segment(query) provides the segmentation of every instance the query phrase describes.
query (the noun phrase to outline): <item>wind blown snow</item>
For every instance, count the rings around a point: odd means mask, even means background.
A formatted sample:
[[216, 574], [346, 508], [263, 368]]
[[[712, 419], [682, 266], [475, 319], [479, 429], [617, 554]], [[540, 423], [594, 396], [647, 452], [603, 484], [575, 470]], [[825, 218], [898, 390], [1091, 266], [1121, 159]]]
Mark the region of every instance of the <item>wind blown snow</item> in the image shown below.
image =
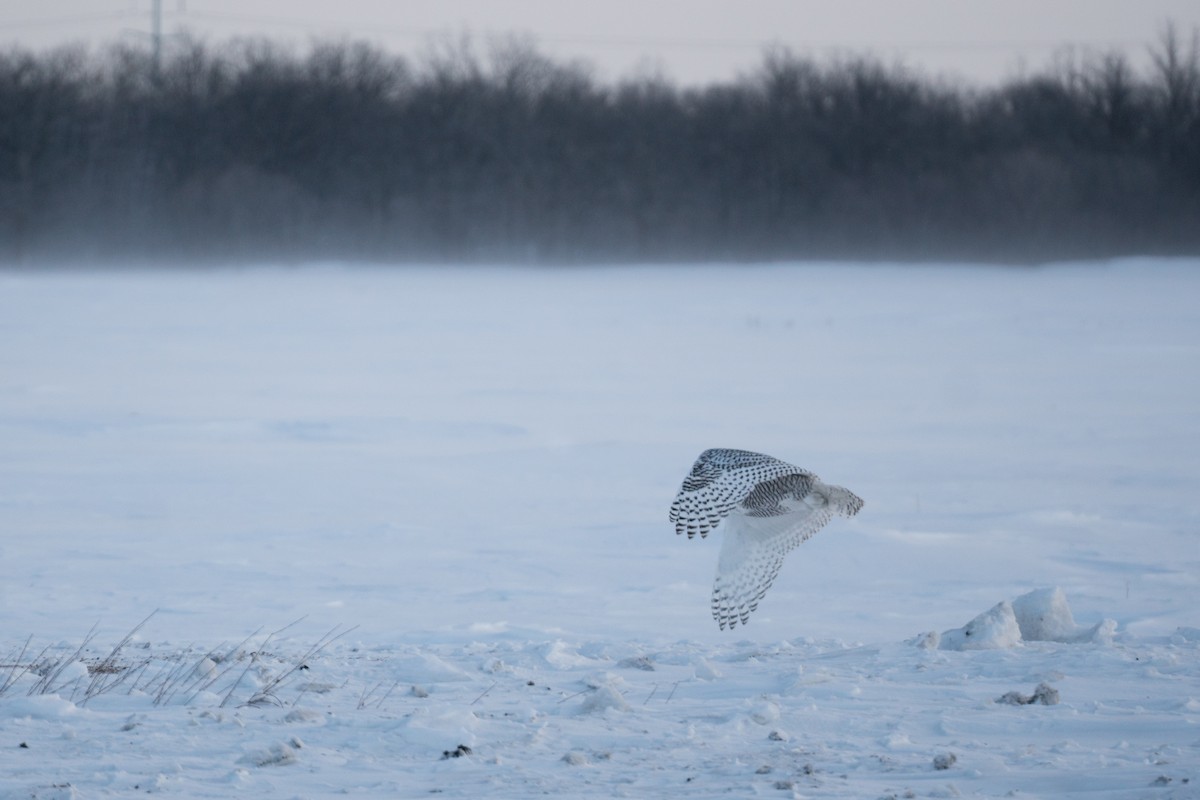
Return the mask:
[[[0, 796], [48, 798], [148, 793], [181, 796], [529, 796], [1194, 797], [1200, 784], [1200, 500], [1200, 261], [1134, 260], [1039, 268], [805, 265], [547, 270], [324, 267], [209, 271], [0, 273]], [[746, 629], [718, 632], [707, 611], [719, 540], [680, 542], [666, 516], [672, 496], [697, 452], [712, 445], [768, 452], [846, 482], [868, 502], [862, 514], [823, 530], [791, 555]]]

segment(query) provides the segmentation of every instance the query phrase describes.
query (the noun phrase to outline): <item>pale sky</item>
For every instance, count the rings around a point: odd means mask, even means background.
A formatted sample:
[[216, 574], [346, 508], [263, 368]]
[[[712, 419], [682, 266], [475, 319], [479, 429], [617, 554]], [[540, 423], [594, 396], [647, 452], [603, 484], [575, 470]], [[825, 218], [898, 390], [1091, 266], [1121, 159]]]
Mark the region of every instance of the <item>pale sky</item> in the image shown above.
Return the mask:
[[[655, 70], [684, 85], [728, 80], [757, 66], [765, 46], [777, 44], [814, 57], [870, 53], [889, 63], [901, 63], [928, 75], [991, 83], [1019, 73], [1039, 70], [1066, 47], [1080, 54], [1122, 50], [1140, 68], [1167, 20], [1173, 20], [1185, 35], [1200, 27], [1200, 2], [1193, 0], [846, 0], [808, 3], [803, 0], [601, 0], [589, 3], [558, 0], [358, 0], [162, 0], [164, 34], [187, 30], [197, 37], [216, 42], [234, 36], [265, 36], [301, 45], [324, 39], [363, 39], [395, 52], [418, 57], [434, 38], [468, 33], [482, 43], [489, 35], [529, 34], [542, 52], [560, 60], [581, 59], [593, 65], [597, 78], [608, 80]], [[144, 41], [151, 27], [151, 0], [0, 0], [0, 46], [40, 48], [68, 42]]]

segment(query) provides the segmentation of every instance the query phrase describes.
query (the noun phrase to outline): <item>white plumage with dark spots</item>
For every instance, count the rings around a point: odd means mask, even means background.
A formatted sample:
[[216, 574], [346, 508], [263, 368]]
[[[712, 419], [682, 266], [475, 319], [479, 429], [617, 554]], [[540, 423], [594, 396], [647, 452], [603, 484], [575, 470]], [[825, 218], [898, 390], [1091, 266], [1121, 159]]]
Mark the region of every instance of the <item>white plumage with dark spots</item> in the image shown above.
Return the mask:
[[851, 518], [863, 507], [863, 500], [843, 487], [825, 484], [815, 474], [768, 455], [737, 449], [708, 449], [701, 454], [684, 480], [670, 510], [670, 521], [675, 524], [677, 534], [706, 537], [710, 531], [719, 531], [723, 536], [712, 596], [712, 613], [721, 629], [744, 625], [776, 577], [786, 554], [820, 530], [835, 515]]

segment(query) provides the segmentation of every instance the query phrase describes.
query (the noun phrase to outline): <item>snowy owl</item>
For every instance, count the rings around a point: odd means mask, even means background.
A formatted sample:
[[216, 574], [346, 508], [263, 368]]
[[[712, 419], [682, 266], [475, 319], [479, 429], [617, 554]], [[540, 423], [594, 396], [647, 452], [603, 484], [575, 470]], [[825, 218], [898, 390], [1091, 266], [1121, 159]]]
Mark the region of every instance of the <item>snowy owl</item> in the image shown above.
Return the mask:
[[722, 630], [744, 624], [776, 577], [786, 554], [820, 530], [834, 514], [849, 517], [860, 511], [864, 501], [847, 489], [822, 483], [817, 475], [767, 455], [737, 449], [709, 449], [701, 454], [684, 480], [670, 510], [670, 521], [676, 524], [676, 534], [686, 533], [689, 539], [719, 529], [723, 536], [712, 596], [712, 614]]

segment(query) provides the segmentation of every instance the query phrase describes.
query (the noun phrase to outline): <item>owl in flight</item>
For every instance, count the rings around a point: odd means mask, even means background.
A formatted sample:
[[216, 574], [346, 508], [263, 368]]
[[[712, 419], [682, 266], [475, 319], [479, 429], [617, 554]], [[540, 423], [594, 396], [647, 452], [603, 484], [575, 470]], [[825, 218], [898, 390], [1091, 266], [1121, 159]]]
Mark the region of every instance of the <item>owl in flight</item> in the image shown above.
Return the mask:
[[764, 454], [734, 449], [708, 449], [701, 454], [684, 480], [670, 510], [670, 521], [675, 524], [677, 534], [706, 537], [711, 530], [719, 530], [723, 536], [712, 597], [712, 613], [721, 629], [744, 625], [776, 577], [786, 554], [820, 530], [835, 514], [851, 518], [863, 507], [863, 500], [845, 488], [824, 484], [815, 474]]

